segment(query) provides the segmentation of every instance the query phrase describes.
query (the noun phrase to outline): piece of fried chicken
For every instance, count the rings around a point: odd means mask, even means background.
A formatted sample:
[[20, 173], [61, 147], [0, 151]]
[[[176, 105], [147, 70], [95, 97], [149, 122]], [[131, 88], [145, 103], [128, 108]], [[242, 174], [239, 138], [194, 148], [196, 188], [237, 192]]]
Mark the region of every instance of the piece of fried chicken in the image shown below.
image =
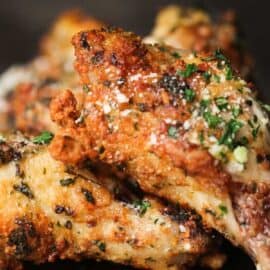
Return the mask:
[[56, 20], [46, 35], [40, 41], [40, 54], [26, 65], [15, 65], [10, 68], [0, 76], [0, 132], [14, 128], [27, 133], [36, 134], [40, 133], [44, 128], [49, 126], [49, 130], [53, 130], [56, 128], [50, 120], [49, 113], [47, 108], [51, 98], [61, 89], [67, 87], [71, 87], [75, 88], [79, 83], [79, 79], [73, 68], [74, 56], [74, 50], [71, 44], [71, 38], [75, 33], [85, 29], [98, 29], [105, 25], [94, 18], [87, 16], [79, 10], [73, 10], [62, 13]]
[[[48, 108], [50, 101], [61, 89], [68, 87], [73, 87], [78, 101], [82, 95], [76, 89], [79, 85], [79, 81], [77, 75], [71, 68], [71, 63], [74, 59], [74, 55], [72, 54], [73, 48], [69, 42], [73, 33], [86, 27], [97, 27], [102, 24], [95, 24], [95, 20], [91, 23], [91, 19], [86, 19], [80, 14], [76, 12], [70, 12], [60, 16], [50, 32], [43, 40], [41, 44], [42, 52], [40, 56], [33, 60], [30, 64], [20, 67], [20, 69], [11, 70], [11, 74], [4, 74], [1, 81], [7, 81], [9, 77], [13, 77], [14, 73], [20, 71], [21, 76], [15, 76], [19, 80], [13, 84], [17, 83], [16, 90], [8, 95], [7, 104], [11, 107], [12, 117], [14, 120], [14, 127], [28, 134], [37, 134], [45, 130], [49, 130], [53, 132], [57, 131], [57, 126], [50, 120]], [[210, 266], [215, 269], [220, 268], [224, 261], [224, 256], [211, 254], [211, 256], [203, 258], [203, 264], [207, 263]], [[104, 187], [112, 193], [116, 189], [118, 190], [123, 189], [123, 184], [119, 185], [119, 180], [117, 187], [112, 187], [112, 183], [111, 178], [107, 177], [107, 181], [104, 183]], [[191, 242], [192, 249], [200, 249], [196, 242]], [[156, 204], [152, 204], [151, 208], [157, 211]], [[125, 188], [124, 193], [126, 198], [129, 190]], [[205, 239], [210, 236], [204, 234]], [[164, 210], [166, 206], [162, 203]], [[196, 219], [196, 214], [192, 218]], [[192, 226], [188, 229], [192, 230]], [[140, 230], [144, 230], [143, 226]], [[185, 264], [184, 260], [181, 264]], [[171, 240], [168, 237], [168, 242]]]
[[104, 162], [110, 164], [112, 168], [136, 179], [143, 190], [181, 204], [187, 204], [198, 212], [208, 226], [215, 228], [234, 243], [243, 247], [252, 257], [260, 269], [268, 270], [270, 263], [269, 227], [270, 221], [268, 207], [270, 201], [269, 190], [269, 144], [268, 119], [261, 104], [255, 100], [248, 84], [234, 73], [227, 58], [218, 50], [209, 55], [179, 52], [169, 47], [144, 45], [139, 37], [133, 34], [110, 28], [106, 30], [80, 32], [73, 39], [77, 58], [75, 66], [80, 75], [84, 91], [84, 102], [79, 104], [70, 91], [62, 92], [51, 104], [51, 117], [61, 128], [50, 146], [50, 151], [55, 158], [69, 164], [77, 164], [86, 159]]
[[[8, 264], [23, 261], [31, 261], [37, 263], [52, 261], [58, 258], [65, 259], [80, 260], [84, 258], [91, 258], [108, 260], [147, 269], [186, 269], [185, 266], [193, 265], [202, 253], [206, 251], [214, 243], [197, 224], [199, 220], [193, 219], [193, 215], [183, 209], [178, 213], [168, 206], [164, 206], [157, 200], [150, 197], [139, 198], [136, 202], [129, 202], [127, 193], [125, 202], [117, 201], [112, 192], [117, 187], [113, 180], [105, 179], [100, 174], [97, 178], [88, 170], [69, 167], [52, 159], [45, 145], [37, 145], [48, 142], [49, 135], [43, 135], [31, 141], [18, 134], [1, 137], [0, 152], [1, 163], [0, 170], [0, 189], [1, 193], [0, 224], [0, 269], [15, 269]], [[102, 183], [110, 184], [111, 192], [103, 187]]]
[[162, 9], [157, 15], [154, 28], [149, 36], [145, 38], [145, 42], [156, 43], [164, 43], [179, 49], [201, 51], [212, 51], [220, 47], [231, 62], [234, 68], [238, 69], [244, 78], [249, 78], [251, 74], [253, 64], [250, 56], [243, 47], [241, 43], [241, 39], [238, 28], [236, 24], [236, 17], [234, 12], [230, 10], [224, 13], [216, 20], [210, 16], [207, 12], [199, 9], [187, 8], [175, 5], [171, 5]]

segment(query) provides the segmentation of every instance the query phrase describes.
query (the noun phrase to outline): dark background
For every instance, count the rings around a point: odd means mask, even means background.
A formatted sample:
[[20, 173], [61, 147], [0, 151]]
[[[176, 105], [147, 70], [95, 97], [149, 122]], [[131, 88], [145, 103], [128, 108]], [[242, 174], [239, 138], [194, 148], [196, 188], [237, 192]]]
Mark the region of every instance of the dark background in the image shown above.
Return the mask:
[[156, 12], [163, 6], [170, 3], [177, 3], [186, 5], [201, 6], [205, 8], [214, 15], [225, 9], [232, 8], [236, 10], [241, 28], [245, 34], [247, 47], [253, 55], [256, 61], [255, 78], [256, 84], [264, 101], [270, 102], [270, 94], [267, 93], [270, 88], [270, 55], [269, 51], [270, 45], [270, 17], [269, 12], [270, 2], [267, 0], [181, 0], [176, 1], [162, 0], [54, 0], [0, 0], [0, 31], [1, 35], [0, 50], [0, 71], [2, 71], [11, 64], [26, 61], [36, 54], [37, 47], [37, 43], [40, 37], [49, 27], [54, 18], [62, 11], [70, 8], [79, 7], [88, 13], [106, 22], [114, 25], [121, 26], [142, 35], [149, 33], [152, 26]]
[[[245, 35], [246, 46], [254, 57], [256, 66], [254, 75], [255, 81], [261, 96], [265, 102], [270, 102], [270, 92], [268, 93], [270, 86], [270, 70], [269, 66], [270, 60], [270, 24], [269, 5], [267, 0], [192, 0], [167, 1], [165, 0], [100, 0], [96, 1], [92, 0], [83, 1], [69, 0], [0, 0], [0, 31], [1, 35], [0, 50], [0, 71], [2, 71], [10, 65], [16, 63], [22, 63], [29, 60], [36, 54], [37, 50], [38, 41], [42, 34], [47, 31], [51, 23], [59, 13], [65, 10], [78, 7], [84, 10], [89, 14], [112, 25], [120, 26], [128, 30], [131, 30], [141, 35], [145, 35], [149, 33], [153, 25], [155, 15], [160, 8], [170, 3], [174, 3], [183, 4], [189, 6], [197, 6], [202, 7], [209, 11], [214, 17], [224, 10], [231, 8], [236, 10], [241, 29]], [[119, 269], [119, 267], [108, 264], [103, 265], [90, 262], [74, 265], [67, 262], [66, 263], [56, 264], [55, 267], [48, 266], [43, 268], [27, 266], [26, 269], [53, 269], [57, 270], [68, 269]], [[226, 268], [230, 270], [249, 269], [253, 269], [249, 261], [241, 253], [233, 251], [230, 259]]]

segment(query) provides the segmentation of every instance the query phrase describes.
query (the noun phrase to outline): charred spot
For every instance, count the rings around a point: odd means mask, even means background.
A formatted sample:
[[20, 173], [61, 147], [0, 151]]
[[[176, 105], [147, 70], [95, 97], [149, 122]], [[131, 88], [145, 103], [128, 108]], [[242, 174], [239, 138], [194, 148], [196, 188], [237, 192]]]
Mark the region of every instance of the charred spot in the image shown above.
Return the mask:
[[171, 75], [167, 73], [165, 73], [162, 77], [159, 83], [160, 87], [164, 88], [172, 94], [177, 95], [182, 94], [185, 88], [186, 89], [188, 87], [185, 81], [178, 76], [176, 75]]
[[98, 51], [98, 53], [97, 51], [91, 59], [92, 64], [96, 65], [97, 64], [101, 63], [103, 60], [104, 55], [104, 51]]
[[33, 199], [34, 197], [34, 195], [30, 188], [28, 184], [24, 182], [21, 182], [21, 183], [17, 185], [15, 184], [13, 185], [13, 189], [16, 191], [21, 193], [30, 199]]
[[110, 60], [111, 58], [111, 64], [113, 65], [117, 65], [118, 63], [117, 57], [115, 53], [112, 53], [111, 56]]
[[70, 230], [71, 230], [73, 225], [71, 221], [69, 220], [67, 220], [65, 224], [65, 228], [69, 229]]
[[72, 216], [74, 213], [74, 211], [69, 207], [64, 206], [60, 205], [56, 205], [55, 208], [55, 210], [54, 210], [56, 214], [64, 214], [68, 216]]
[[107, 80], [106, 79], [103, 83], [104, 86], [109, 87], [110, 87], [111, 83], [111, 81]]
[[31, 251], [31, 249], [29, 245], [28, 246], [27, 236], [25, 230], [22, 228], [18, 228], [13, 230], [12, 230], [8, 238], [8, 245], [11, 246], [15, 246], [15, 255], [20, 258], [22, 258], [28, 255]]
[[16, 169], [16, 173], [15, 171], [16, 176], [21, 177], [19, 178], [24, 178], [25, 175], [23, 170], [21, 170], [20, 166], [17, 162], [15, 165]]
[[33, 223], [28, 221], [25, 219], [18, 219], [17, 218], [16, 223], [19, 227], [15, 229], [12, 230], [9, 235], [8, 238], [7, 244], [10, 246], [15, 246], [15, 256], [19, 258], [24, 258], [32, 252], [32, 249], [28, 241], [28, 238], [33, 238], [37, 236], [36, 230], [35, 229]]
[[9, 162], [12, 161], [19, 161], [22, 157], [21, 153], [15, 149], [11, 147], [6, 143], [4, 142], [0, 142], [0, 164], [4, 164]]
[[138, 109], [142, 112], [146, 112], [148, 109], [148, 107], [146, 103], [138, 103], [137, 105]]
[[168, 205], [163, 209], [163, 214], [170, 216], [174, 221], [181, 222], [185, 222], [189, 220], [191, 215], [190, 214], [190, 213], [178, 205], [170, 205], [166, 204]]
[[16, 219], [15, 223], [20, 226], [24, 227], [24, 228], [28, 233], [28, 235], [32, 238], [36, 237], [37, 236], [37, 232], [33, 223], [25, 218], [18, 218], [20, 219]]
[[96, 202], [96, 201], [92, 193], [88, 189], [82, 188], [81, 191], [82, 192], [84, 196], [87, 201], [88, 202], [92, 204], [95, 204]]
[[87, 33], [85, 32], [83, 32], [80, 37], [80, 46], [85, 49], [89, 50], [90, 48], [90, 46], [87, 40]]

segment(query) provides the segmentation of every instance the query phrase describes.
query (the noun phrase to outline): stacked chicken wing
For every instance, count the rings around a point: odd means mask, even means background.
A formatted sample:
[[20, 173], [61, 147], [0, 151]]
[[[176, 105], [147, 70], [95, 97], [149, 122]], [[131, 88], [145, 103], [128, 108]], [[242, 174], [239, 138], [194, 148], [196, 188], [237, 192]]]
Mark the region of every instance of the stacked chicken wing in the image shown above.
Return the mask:
[[[42, 41], [40, 55], [28, 64], [8, 70], [0, 80], [4, 109], [1, 114], [2, 128], [5, 132], [1, 138], [0, 150], [2, 203], [0, 210], [1, 220], [0, 262], [3, 269], [16, 269], [24, 260], [39, 263], [61, 259], [81, 260], [85, 258], [103, 259], [144, 269], [187, 269], [198, 264], [217, 269], [224, 263], [224, 255], [219, 253], [219, 238], [213, 230], [217, 230], [235, 244], [244, 247], [261, 269], [269, 270], [269, 225], [267, 206], [269, 199], [268, 174], [268, 118], [245, 81], [241, 80], [231, 67], [229, 59], [213, 44], [213, 38], [206, 37], [200, 53], [184, 51], [163, 45], [146, 45], [134, 34], [110, 27], [99, 29], [104, 25], [94, 19], [88, 18], [77, 12], [62, 15]], [[158, 41], [168, 43], [170, 33], [165, 31]], [[187, 17], [197, 25], [196, 16], [187, 11]], [[76, 60], [69, 39], [76, 33], [73, 38]], [[24, 134], [8, 132], [10, 128], [21, 130]], [[186, 49], [196, 49], [192, 43]], [[235, 66], [243, 64], [236, 60]], [[179, 33], [180, 39], [187, 36]], [[182, 48], [181, 42], [175, 47]], [[216, 25], [211, 31], [216, 31]]]

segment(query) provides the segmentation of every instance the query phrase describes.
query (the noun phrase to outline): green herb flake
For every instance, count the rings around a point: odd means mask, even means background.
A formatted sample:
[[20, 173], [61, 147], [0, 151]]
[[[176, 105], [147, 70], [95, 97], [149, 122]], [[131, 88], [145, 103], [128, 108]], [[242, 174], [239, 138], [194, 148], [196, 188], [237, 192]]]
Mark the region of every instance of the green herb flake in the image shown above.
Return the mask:
[[173, 51], [172, 56], [177, 59], [181, 58], [181, 56], [178, 52], [174, 52]]
[[138, 200], [133, 203], [136, 210], [137, 209], [138, 211], [140, 216], [143, 216], [147, 211], [147, 209], [151, 207], [151, 203], [149, 201], [145, 200], [141, 200], [141, 201]]
[[215, 82], [220, 83], [220, 77], [218, 75], [214, 74], [213, 73], [212, 77]]
[[227, 98], [223, 97], [218, 97], [217, 99], [216, 97], [216, 101], [215, 99], [217, 107], [221, 110], [223, 109], [227, 109], [228, 103], [228, 102]]
[[188, 78], [189, 77], [198, 70], [196, 65], [194, 63], [192, 64], [187, 64], [186, 68], [184, 69], [186, 70], [180, 70], [176, 73], [179, 75], [185, 78]]
[[188, 101], [186, 102], [190, 102], [194, 101], [196, 95], [193, 89], [190, 89], [188, 88], [184, 90], [184, 98]]
[[86, 85], [83, 85], [83, 90], [85, 93], [89, 93], [90, 92], [90, 88]]
[[206, 82], [207, 83], [209, 83], [212, 75], [211, 74], [210, 72], [206, 71], [202, 74], [202, 75]]
[[200, 131], [199, 136], [199, 140], [201, 145], [205, 144], [204, 143], [204, 135], [203, 131]]
[[219, 124], [223, 122], [223, 119], [220, 117], [216, 115], [214, 115], [209, 112], [204, 112], [203, 115], [204, 118], [210, 128], [216, 128]]
[[241, 107], [239, 106], [234, 106], [232, 109], [232, 114], [234, 118], [237, 118], [242, 112]]
[[225, 70], [225, 74], [226, 80], [232, 80], [233, 78], [233, 71], [231, 67], [230, 66], [226, 66]]
[[168, 129], [168, 136], [175, 139], [178, 137], [178, 129], [174, 126], [170, 126]]
[[225, 130], [219, 141], [219, 144], [223, 144], [228, 146], [228, 147], [232, 149], [234, 147], [235, 141], [235, 137], [237, 133], [243, 125], [242, 123], [234, 119], [231, 119], [226, 125]]
[[67, 186], [71, 185], [75, 183], [75, 178], [65, 178], [67, 179], [62, 179], [59, 181], [61, 186]]
[[45, 131], [38, 136], [33, 139], [33, 143], [36, 144], [42, 145], [50, 143], [54, 136], [53, 133], [52, 133], [48, 131]]
[[99, 240], [97, 240], [96, 239], [95, 244], [99, 249], [101, 252], [105, 252], [106, 250], [106, 243], [103, 242]]
[[220, 211], [221, 211], [222, 215], [223, 217], [223, 215], [228, 214], [228, 210], [226, 206], [221, 204], [218, 206]]
[[254, 139], [257, 138], [260, 128], [260, 125], [256, 126], [258, 127], [252, 129], [252, 135]]

